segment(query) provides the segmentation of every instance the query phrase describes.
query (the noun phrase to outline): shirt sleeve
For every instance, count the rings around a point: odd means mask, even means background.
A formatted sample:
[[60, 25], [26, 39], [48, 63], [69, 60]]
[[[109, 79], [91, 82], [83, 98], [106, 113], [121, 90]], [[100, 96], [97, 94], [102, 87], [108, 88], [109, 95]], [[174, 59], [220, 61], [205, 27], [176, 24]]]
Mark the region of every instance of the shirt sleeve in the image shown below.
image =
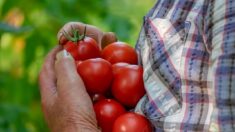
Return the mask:
[[214, 103], [213, 101], [214, 107], [213, 114], [211, 120], [210, 130], [213, 131], [217, 130], [224, 131], [231, 130], [235, 130], [235, 0], [219, 0], [218, 1], [214, 1], [210, 3], [210, 7], [207, 12], [207, 16], [205, 20], [205, 28], [204, 30], [205, 34], [205, 38], [207, 42], [207, 48], [210, 53], [210, 63], [211, 61], [210, 70], [210, 74], [208, 74], [208, 78], [212, 78], [212, 86], [214, 98]]

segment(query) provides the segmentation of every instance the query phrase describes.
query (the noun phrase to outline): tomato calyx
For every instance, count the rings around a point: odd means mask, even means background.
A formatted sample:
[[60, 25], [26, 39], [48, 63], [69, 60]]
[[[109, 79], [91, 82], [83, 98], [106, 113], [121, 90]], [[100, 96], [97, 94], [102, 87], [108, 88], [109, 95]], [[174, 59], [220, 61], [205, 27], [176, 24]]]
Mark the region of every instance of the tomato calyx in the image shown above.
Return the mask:
[[79, 29], [74, 29], [72, 25], [71, 27], [72, 31], [72, 35], [70, 35], [65, 31], [63, 29], [63, 34], [66, 38], [67, 39], [70, 41], [74, 42], [74, 44], [77, 44], [78, 41], [84, 40], [84, 39], [86, 36], [86, 26], [85, 26], [83, 34], [80, 35], [79, 33]]

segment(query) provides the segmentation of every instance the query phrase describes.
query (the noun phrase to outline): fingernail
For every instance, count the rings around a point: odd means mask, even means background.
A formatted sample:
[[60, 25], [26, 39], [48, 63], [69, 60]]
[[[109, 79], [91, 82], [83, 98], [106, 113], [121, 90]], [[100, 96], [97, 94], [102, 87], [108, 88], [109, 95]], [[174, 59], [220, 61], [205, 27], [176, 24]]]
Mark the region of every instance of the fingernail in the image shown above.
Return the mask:
[[72, 58], [71, 54], [64, 49], [65, 50], [63, 50], [58, 53], [57, 52], [56, 59], [58, 60], [62, 58], [71, 58], [72, 60]]

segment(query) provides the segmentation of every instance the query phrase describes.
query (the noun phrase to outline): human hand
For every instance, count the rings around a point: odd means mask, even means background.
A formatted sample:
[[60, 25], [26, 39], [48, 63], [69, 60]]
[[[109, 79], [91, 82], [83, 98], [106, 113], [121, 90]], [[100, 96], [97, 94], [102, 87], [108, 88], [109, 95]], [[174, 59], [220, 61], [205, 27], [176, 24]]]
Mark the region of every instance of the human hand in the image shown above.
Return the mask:
[[43, 66], [41, 70], [39, 78], [41, 98], [42, 107], [44, 115], [50, 129], [54, 132], [64, 132], [62, 131], [71, 132], [76, 131], [76, 132], [80, 131], [85, 132], [94, 132], [99, 131], [97, 127], [97, 123], [91, 100], [90, 100], [89, 96], [86, 91], [83, 81], [77, 73], [75, 63], [73, 59], [69, 53], [65, 50], [59, 51], [62, 49], [61, 46], [58, 46], [49, 53], [46, 58]]
[[67, 23], [62, 27], [58, 33], [57, 37], [59, 41], [59, 44], [62, 44], [66, 42], [67, 40], [65, 36], [64, 37], [64, 32], [71, 34], [72, 29], [78, 29], [80, 34], [82, 34], [84, 31], [86, 25], [86, 35], [95, 39], [97, 43], [98, 43], [100, 48], [104, 48], [107, 45], [113, 42], [116, 42], [117, 40], [117, 39], [116, 35], [112, 32], [103, 32], [95, 26], [91, 25], [84, 24], [80, 22], [70, 22], [68, 23]]

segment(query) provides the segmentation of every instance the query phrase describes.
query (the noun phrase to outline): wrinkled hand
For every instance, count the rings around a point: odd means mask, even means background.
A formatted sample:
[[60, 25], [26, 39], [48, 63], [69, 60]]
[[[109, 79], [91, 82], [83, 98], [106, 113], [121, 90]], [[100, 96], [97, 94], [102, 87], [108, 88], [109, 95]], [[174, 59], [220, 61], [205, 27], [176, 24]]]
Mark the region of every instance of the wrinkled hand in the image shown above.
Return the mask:
[[91, 101], [85, 89], [84, 83], [82, 81], [76, 70], [75, 63], [73, 59], [70, 54], [64, 50], [57, 53], [61, 48], [57, 47], [50, 52], [46, 58], [40, 74], [40, 85], [41, 99], [44, 115], [50, 129], [55, 132], [66, 131], [72, 132], [75, 131], [94, 132], [98, 131], [97, 124]]
[[[94, 132], [99, 131], [97, 127], [97, 123], [91, 100], [86, 90], [83, 82], [76, 70], [75, 62], [71, 56], [67, 51], [63, 50], [61, 45], [54, 49], [48, 54], [46, 58], [43, 66], [41, 70], [39, 78], [41, 98], [43, 112], [48, 125], [51, 130], [55, 132], [65, 131], [74, 132], [72, 131], [81, 132]], [[104, 33], [96, 27], [90, 25], [86, 25], [87, 32], [85, 33], [92, 36], [98, 43], [100, 47], [108, 44], [117, 40], [114, 33]], [[72, 22], [65, 24], [58, 34], [58, 39], [60, 44], [61, 44], [67, 41], [61, 32], [65, 31], [68, 33], [70, 33], [72, 29], [71, 28], [79, 29], [81, 34], [84, 30], [85, 24], [77, 22]]]
[[69, 22], [62, 27], [58, 33], [57, 37], [59, 41], [60, 44], [62, 44], [66, 42], [67, 40], [63, 34], [65, 32], [71, 34], [72, 29], [78, 29], [80, 34], [82, 34], [84, 31], [86, 25], [86, 35], [95, 39], [99, 45], [100, 48], [102, 48], [111, 43], [117, 41], [117, 39], [116, 35], [112, 32], [102, 32], [101, 30], [94, 26], [85, 24], [78, 22]]

